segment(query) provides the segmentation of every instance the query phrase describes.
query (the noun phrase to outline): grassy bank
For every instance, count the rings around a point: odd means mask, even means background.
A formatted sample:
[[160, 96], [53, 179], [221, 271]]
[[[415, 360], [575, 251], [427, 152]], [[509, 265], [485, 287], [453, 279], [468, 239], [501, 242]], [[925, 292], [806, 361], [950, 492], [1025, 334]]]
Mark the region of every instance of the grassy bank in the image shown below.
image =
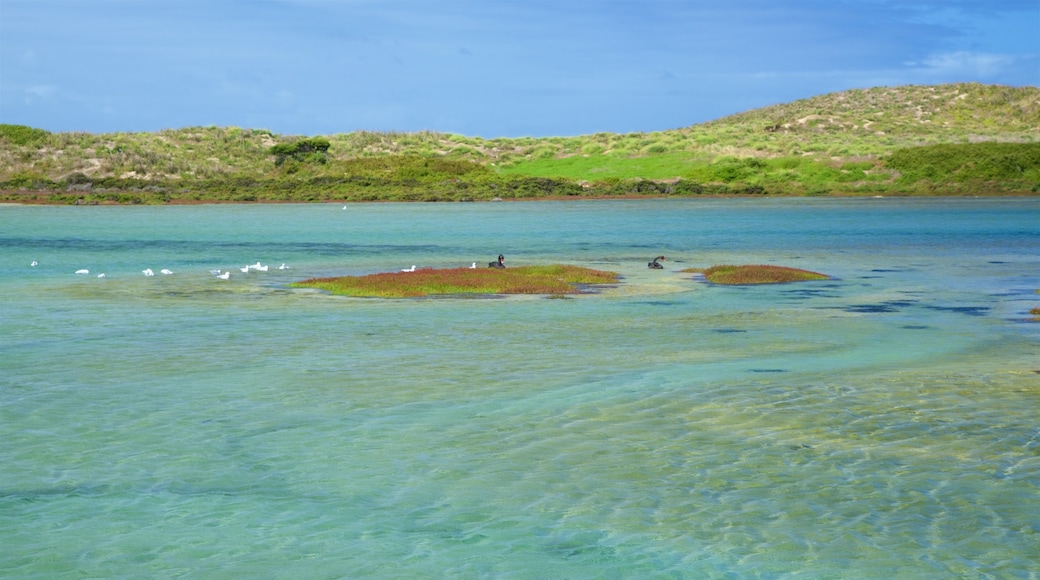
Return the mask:
[[845, 91], [759, 109], [688, 127], [660, 132], [563, 137], [486, 139], [434, 132], [360, 132], [314, 137], [279, 135], [263, 129], [195, 127], [148, 133], [57, 133], [16, 125], [0, 125], [0, 201], [55, 203], [190, 203], [194, 202], [443, 201], [569, 197], [731, 195], [831, 195], [1040, 194], [1040, 88], [953, 83], [949, 85], [892, 87]]

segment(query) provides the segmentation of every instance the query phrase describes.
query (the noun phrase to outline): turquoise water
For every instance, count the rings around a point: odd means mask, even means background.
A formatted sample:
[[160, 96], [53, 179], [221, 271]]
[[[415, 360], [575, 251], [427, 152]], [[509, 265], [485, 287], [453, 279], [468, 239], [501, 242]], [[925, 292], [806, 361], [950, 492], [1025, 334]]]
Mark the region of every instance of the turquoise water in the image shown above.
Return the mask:
[[[0, 207], [0, 576], [27, 578], [1038, 578], [1040, 564], [1040, 326], [1027, 313], [1040, 302], [1040, 199], [887, 199], [673, 200], [434, 204], [265, 205], [170, 207]], [[621, 273], [619, 286], [569, 300], [532, 297], [390, 300], [342, 298], [285, 287], [292, 279], [427, 267], [483, 266], [502, 252], [507, 264], [576, 263]], [[756, 287], [713, 287], [679, 269], [725, 263], [774, 263], [828, 273], [832, 280]], [[645, 262], [663, 253], [665, 270], [648, 270]], [[239, 272], [257, 261], [271, 265], [269, 272]], [[230, 280], [216, 279], [210, 269], [231, 270]]]

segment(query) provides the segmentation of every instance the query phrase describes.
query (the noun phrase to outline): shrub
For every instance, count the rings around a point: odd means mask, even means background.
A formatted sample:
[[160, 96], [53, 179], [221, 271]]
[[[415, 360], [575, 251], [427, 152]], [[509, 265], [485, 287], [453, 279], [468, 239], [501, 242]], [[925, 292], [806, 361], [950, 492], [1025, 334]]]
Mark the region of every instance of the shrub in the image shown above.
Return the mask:
[[80, 184], [91, 183], [92, 181], [90, 177], [80, 172], [74, 172], [65, 177], [66, 184]]
[[330, 142], [326, 139], [319, 137], [304, 139], [291, 143], [278, 144], [271, 147], [268, 152], [276, 157], [275, 164], [280, 167], [287, 159], [293, 159], [300, 162], [306, 162], [311, 161], [321, 163], [327, 162], [327, 152], [330, 147]]
[[21, 125], [0, 124], [0, 137], [12, 144], [22, 146], [39, 145], [46, 141], [51, 134], [44, 130]]
[[947, 181], [1017, 180], [1040, 173], [1040, 143], [988, 143], [942, 144], [895, 150], [885, 161], [885, 166], [898, 171], [902, 174], [900, 181], [910, 183], [922, 180]]
[[672, 192], [679, 195], [699, 195], [704, 193], [704, 189], [702, 185], [690, 180], [685, 179], [681, 179], [673, 185]]

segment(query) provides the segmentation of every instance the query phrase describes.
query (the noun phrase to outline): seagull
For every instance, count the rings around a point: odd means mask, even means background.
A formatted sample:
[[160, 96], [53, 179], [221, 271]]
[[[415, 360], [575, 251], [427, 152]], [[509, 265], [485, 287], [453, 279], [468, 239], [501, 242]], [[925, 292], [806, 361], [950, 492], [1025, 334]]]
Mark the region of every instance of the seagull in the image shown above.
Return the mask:
[[104, 278], [106, 277], [105, 273], [101, 273], [97, 275], [97, 278]]
[[416, 268], [417, 267], [413, 264], [410, 268], [406, 268], [401, 270], [403, 272], [414, 272]]
[[244, 273], [248, 273], [250, 269], [249, 265], [244, 267], [240, 268], [240, 271]]
[[285, 270], [290, 268], [284, 263], [282, 263], [279, 267], [278, 269], [281, 270]]
[[226, 271], [226, 272], [217, 275], [217, 277], [224, 280], [228, 280], [230, 277], [230, 271]]
[[263, 265], [261, 266], [257, 266], [253, 269], [255, 269], [258, 271], [266, 272], [270, 269], [268, 265]]
[[35, 267], [38, 265], [38, 261], [34, 260], [33, 260], [30, 265], [30, 266]]
[[84, 274], [89, 274], [89, 270], [87, 269], [81, 269], [74, 272], [77, 274], [86, 275]]
[[477, 265], [476, 266], [476, 262], [473, 262], [469, 268], [472, 269], [476, 269]]
[[161, 273], [164, 275], [169, 275], [174, 273], [172, 270], [166, 269], [165, 268], [161, 270]]
[[342, 209], [345, 210], [347, 209], [347, 207], [345, 204]]
[[142, 271], [142, 273], [147, 277], [149, 277], [154, 276], [154, 272], [149, 268]]

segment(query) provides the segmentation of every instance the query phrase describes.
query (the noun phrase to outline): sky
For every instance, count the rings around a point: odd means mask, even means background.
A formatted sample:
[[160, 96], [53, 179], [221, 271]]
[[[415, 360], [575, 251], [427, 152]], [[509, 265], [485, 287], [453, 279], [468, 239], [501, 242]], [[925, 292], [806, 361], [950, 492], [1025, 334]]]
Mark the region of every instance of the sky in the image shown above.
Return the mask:
[[1040, 87], [1040, 0], [0, 0], [0, 123], [27, 125], [55, 132], [134, 132], [202, 126], [266, 129], [282, 135], [327, 135], [357, 131], [436, 131], [476, 137], [540, 137], [660, 131], [693, 125], [752, 109], [854, 88], [970, 82]]

